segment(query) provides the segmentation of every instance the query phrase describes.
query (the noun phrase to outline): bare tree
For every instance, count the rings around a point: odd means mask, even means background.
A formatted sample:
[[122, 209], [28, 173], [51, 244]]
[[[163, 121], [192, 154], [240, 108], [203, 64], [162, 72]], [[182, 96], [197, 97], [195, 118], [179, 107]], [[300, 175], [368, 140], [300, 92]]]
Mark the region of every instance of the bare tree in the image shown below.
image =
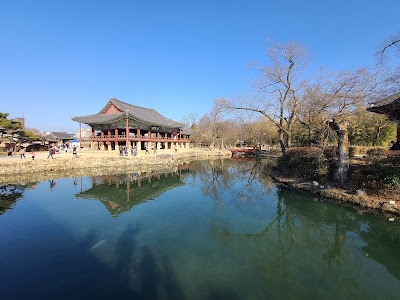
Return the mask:
[[206, 142], [209, 146], [210, 150], [214, 150], [216, 143], [217, 139], [219, 139], [221, 143], [219, 147], [224, 148], [223, 136], [224, 128], [227, 127], [223, 125], [224, 121], [224, 116], [228, 115], [227, 105], [228, 101], [224, 98], [220, 98], [214, 100], [213, 110], [209, 113], [205, 115], [200, 119], [197, 134], [201, 140]]
[[355, 71], [345, 71], [338, 74], [324, 84], [325, 91], [323, 94], [325, 99], [323, 102], [325, 106], [326, 113], [329, 118], [328, 122], [331, 129], [337, 134], [338, 142], [338, 164], [334, 174], [334, 179], [342, 183], [347, 180], [349, 165], [349, 131], [348, 133], [349, 118], [355, 110], [357, 106], [364, 104], [371, 97], [378, 87], [378, 83], [374, 74], [370, 74], [366, 69], [361, 68]]
[[380, 44], [376, 53], [376, 54], [378, 58], [378, 62], [383, 62], [388, 59], [388, 56], [390, 56], [389, 52], [394, 51], [396, 56], [400, 56], [400, 32], [396, 34], [391, 36], [390, 36], [382, 42]]
[[277, 133], [275, 129], [275, 125], [273, 123], [263, 116], [261, 116], [257, 113], [250, 111], [238, 111], [235, 115], [235, 119], [237, 123], [238, 131], [237, 137], [240, 141], [244, 141], [246, 145], [255, 147], [262, 144], [272, 145], [276, 144], [278, 141]]
[[243, 100], [230, 104], [230, 108], [238, 110], [246, 110], [260, 113], [272, 122], [278, 128], [279, 136], [282, 152], [284, 155], [286, 146], [291, 148], [292, 138], [292, 131], [293, 125], [296, 120], [299, 103], [299, 97], [304, 86], [304, 81], [301, 77], [303, 71], [306, 66], [307, 58], [305, 49], [299, 44], [295, 42], [288, 42], [290, 43], [278, 44], [270, 43], [266, 54], [269, 64], [266, 66], [254, 66], [257, 70], [261, 72], [261, 77], [256, 83], [256, 88], [260, 92], [258, 96], [249, 101]]
[[308, 143], [307, 143], [310, 147], [313, 142], [318, 144], [323, 147], [325, 139], [327, 135], [327, 127], [328, 127], [326, 122], [327, 118], [326, 110], [329, 105], [329, 100], [324, 94], [320, 85], [321, 85], [322, 81], [320, 80], [315, 84], [313, 86], [309, 85], [305, 90], [304, 94], [299, 104], [298, 119], [302, 126], [306, 127], [308, 138], [307, 136]]
[[397, 93], [400, 89], [400, 64], [398, 59], [400, 56], [400, 33], [390, 36], [380, 43], [376, 52], [377, 62], [377, 66], [385, 80], [386, 85], [384, 91], [382, 91], [382, 94], [387, 95]]
[[198, 113], [190, 113], [188, 114], [187, 114], [183, 117], [182, 121], [185, 125], [187, 128], [194, 129], [197, 125], [199, 117]]

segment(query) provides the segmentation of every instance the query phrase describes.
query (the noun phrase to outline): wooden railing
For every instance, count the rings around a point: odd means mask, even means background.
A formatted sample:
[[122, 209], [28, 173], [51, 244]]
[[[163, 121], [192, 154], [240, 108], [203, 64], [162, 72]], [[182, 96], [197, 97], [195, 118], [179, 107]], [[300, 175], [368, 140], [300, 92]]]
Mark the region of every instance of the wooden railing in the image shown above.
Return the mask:
[[[129, 141], [144, 141], [165, 142], [190, 142], [190, 138], [177, 138], [158, 136], [160, 137], [150, 137], [143, 135], [142, 134], [139, 138], [137, 135], [130, 135], [128, 138]], [[126, 135], [113, 135], [107, 136], [109, 135], [104, 135], [103, 137], [99, 136], [97, 136], [89, 138], [90, 141], [124, 141], [127, 139]]]

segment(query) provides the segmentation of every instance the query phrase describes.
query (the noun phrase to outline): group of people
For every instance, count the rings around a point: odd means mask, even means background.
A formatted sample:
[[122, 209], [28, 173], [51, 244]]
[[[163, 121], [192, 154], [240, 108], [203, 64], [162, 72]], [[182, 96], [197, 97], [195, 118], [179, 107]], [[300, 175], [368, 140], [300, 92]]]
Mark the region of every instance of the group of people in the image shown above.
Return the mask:
[[[25, 154], [26, 152], [26, 150], [23, 146], [19, 151], [20, 158], [23, 159], [21, 158], [26, 158]], [[11, 147], [7, 149], [7, 156], [12, 158], [12, 154], [14, 150], [12, 147]], [[32, 158], [33, 161], [35, 158], [35, 152], [33, 151], [31, 152]]]
[[[56, 147], [51, 147], [51, 145], [48, 149], [48, 155], [47, 159], [49, 159], [51, 156], [52, 160], [54, 157], [52, 156], [58, 152]], [[77, 147], [75, 146], [73, 146], [72, 152], [74, 157], [78, 158], [77, 151]]]
[[[120, 146], [119, 149], [120, 156], [128, 156], [128, 148], [125, 146]], [[135, 147], [131, 148], [130, 153], [132, 156], [136, 156], [137, 154], [137, 149], [138, 148]]]
[[119, 150], [120, 156], [128, 156], [128, 150], [126, 146], [119, 146]]
[[[154, 144], [152, 148], [153, 154], [156, 154], [157, 152], [157, 146], [155, 145]], [[150, 154], [148, 146], [146, 144], [145, 149], [145, 154]]]

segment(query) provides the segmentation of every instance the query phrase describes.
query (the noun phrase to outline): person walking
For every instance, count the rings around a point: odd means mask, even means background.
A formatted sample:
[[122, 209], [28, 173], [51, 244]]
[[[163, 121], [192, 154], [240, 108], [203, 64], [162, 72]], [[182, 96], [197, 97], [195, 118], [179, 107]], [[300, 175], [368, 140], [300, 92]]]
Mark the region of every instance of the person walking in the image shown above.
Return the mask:
[[36, 159], [35, 158], [35, 153], [36, 152], [32, 151], [32, 160]]
[[11, 159], [12, 157], [13, 148], [11, 147], [10, 146], [7, 150], [7, 154]]
[[77, 158], [78, 157], [77, 153], [77, 149], [75, 145], [73, 148], [73, 156]]
[[136, 145], [135, 147], [131, 149], [131, 154], [132, 156], [136, 156], [137, 154], [137, 150]]
[[50, 145], [48, 150], [49, 154], [47, 158], [48, 159], [51, 157], [53, 160], [53, 150], [51, 146]]
[[19, 152], [21, 160], [22, 158], [26, 158], [25, 155], [25, 148], [21, 148]]

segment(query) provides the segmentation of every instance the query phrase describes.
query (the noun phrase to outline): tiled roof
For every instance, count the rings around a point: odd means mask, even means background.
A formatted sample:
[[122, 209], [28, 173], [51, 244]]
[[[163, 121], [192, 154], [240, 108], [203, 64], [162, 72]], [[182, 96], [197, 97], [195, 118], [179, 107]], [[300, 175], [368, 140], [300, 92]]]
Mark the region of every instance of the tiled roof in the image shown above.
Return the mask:
[[[175, 128], [179, 128], [183, 127], [183, 124], [172, 120], [165, 117], [156, 111], [157, 110], [137, 106], [126, 103], [114, 98], [111, 98], [106, 105], [98, 114], [86, 116], [76, 117], [71, 118], [75, 121], [87, 124], [94, 124], [109, 123], [115, 120], [121, 119], [127, 112], [130, 117], [144, 123]], [[120, 113], [110, 114], [103, 114], [111, 104], [121, 111]]]
[[66, 139], [64, 140], [71, 139], [72, 141], [73, 137], [73, 134], [71, 134], [64, 132], [51, 132], [52, 135], [59, 139]]
[[72, 134], [69, 134], [65, 132], [51, 132], [51, 133], [45, 136], [45, 138], [47, 141], [54, 142], [61, 140], [71, 140], [73, 139]]
[[388, 97], [377, 101], [371, 104], [371, 105], [368, 109], [369, 111], [381, 113], [387, 108], [387, 109], [391, 109], [400, 106], [400, 93], [397, 93]]
[[188, 128], [183, 128], [182, 130], [182, 134], [187, 135], [193, 135], [194, 133], [194, 131], [192, 129]]
[[119, 119], [126, 115], [124, 114], [126, 113], [119, 113], [115, 114], [97, 114], [85, 116], [73, 117], [72, 120], [82, 123], [89, 124], [94, 124], [111, 123], [111, 122]]

